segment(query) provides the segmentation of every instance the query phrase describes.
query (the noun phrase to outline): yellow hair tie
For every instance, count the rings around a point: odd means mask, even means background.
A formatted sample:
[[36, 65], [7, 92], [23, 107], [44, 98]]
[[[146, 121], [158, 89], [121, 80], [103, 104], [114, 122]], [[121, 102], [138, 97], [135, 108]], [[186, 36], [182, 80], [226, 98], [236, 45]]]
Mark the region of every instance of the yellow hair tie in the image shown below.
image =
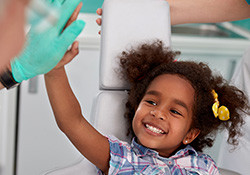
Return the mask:
[[230, 118], [230, 114], [228, 108], [224, 106], [219, 107], [218, 94], [214, 91], [216, 90], [212, 90], [213, 98], [214, 96], [214, 101], [215, 101], [212, 107], [212, 110], [214, 114], [215, 118], [217, 118], [217, 116], [220, 120], [225, 121], [229, 120]]

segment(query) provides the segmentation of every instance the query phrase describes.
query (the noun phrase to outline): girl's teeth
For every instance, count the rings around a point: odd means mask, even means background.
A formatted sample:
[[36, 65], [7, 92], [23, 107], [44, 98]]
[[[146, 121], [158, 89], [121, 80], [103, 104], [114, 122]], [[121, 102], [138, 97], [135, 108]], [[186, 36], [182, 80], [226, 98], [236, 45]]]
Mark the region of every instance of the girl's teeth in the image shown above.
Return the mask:
[[155, 133], [162, 134], [165, 132], [163, 131], [162, 130], [147, 124], [146, 123], [146, 128]]

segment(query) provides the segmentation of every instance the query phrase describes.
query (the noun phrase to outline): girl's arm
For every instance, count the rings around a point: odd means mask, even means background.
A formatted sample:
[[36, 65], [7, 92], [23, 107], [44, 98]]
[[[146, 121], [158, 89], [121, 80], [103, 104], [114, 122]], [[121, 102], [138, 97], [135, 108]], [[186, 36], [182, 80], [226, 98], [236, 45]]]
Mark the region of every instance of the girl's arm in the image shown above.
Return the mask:
[[[99, 168], [105, 173], [107, 173], [109, 168], [109, 144], [108, 139], [95, 130], [86, 120], [82, 115], [80, 106], [77, 100], [72, 91], [70, 86], [65, 72], [64, 65], [71, 61], [79, 52], [78, 46], [78, 42], [76, 40], [72, 45], [72, 47], [67, 51], [62, 59], [54, 69], [45, 75], [45, 80], [47, 91], [49, 98], [54, 114], [57, 123], [59, 127], [67, 136], [75, 146], [85, 157]], [[79, 5], [74, 12], [71, 17], [67, 22], [66, 27], [70, 25], [74, 21], [75, 21], [80, 11], [82, 3]]]
[[107, 138], [102, 135], [89, 124], [83, 116], [81, 112], [81, 108], [77, 100], [72, 91], [66, 76], [64, 67], [53, 70], [45, 75], [45, 80], [47, 91], [49, 98], [54, 114], [57, 123], [59, 128], [63, 131], [75, 146], [85, 157], [99, 168], [104, 172], [108, 173], [109, 163], [109, 143]]

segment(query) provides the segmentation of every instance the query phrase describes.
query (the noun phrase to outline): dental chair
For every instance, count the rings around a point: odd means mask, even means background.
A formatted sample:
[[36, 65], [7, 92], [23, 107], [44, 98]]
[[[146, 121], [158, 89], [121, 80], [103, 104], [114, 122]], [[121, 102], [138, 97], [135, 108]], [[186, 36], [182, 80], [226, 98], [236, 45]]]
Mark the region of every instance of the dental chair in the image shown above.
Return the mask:
[[[221, 147], [218, 158], [218, 165], [224, 168], [231, 169], [235, 171], [237, 171], [243, 174], [244, 175], [248, 175], [250, 171], [250, 161], [248, 157], [250, 153], [250, 116], [246, 116], [245, 125], [243, 125], [243, 137], [240, 138], [238, 147], [234, 150], [232, 151], [228, 151], [232, 148], [227, 144], [226, 139], [226, 137], [223, 137], [221, 145]], [[235, 85], [236, 86], [247, 94], [250, 101], [250, 46], [245, 52], [242, 58], [238, 64], [231, 80], [231, 84]], [[226, 133], [225, 136], [227, 136]]]
[[[129, 142], [132, 141], [130, 137], [126, 135], [127, 131], [127, 122], [124, 117], [125, 105], [127, 98], [127, 90], [129, 90], [129, 83], [121, 79], [117, 74], [116, 70], [119, 66], [116, 56], [129, 47], [140, 43], [157, 39], [161, 39], [166, 46], [170, 46], [171, 40], [170, 15], [168, 3], [164, 0], [105, 0], [103, 6], [101, 43], [100, 76], [100, 91], [94, 100], [91, 115], [91, 123], [98, 131], [105, 135], [113, 135], [122, 140]], [[82, 156], [77, 162], [69, 166], [50, 171], [43, 175], [94, 175], [98, 173], [95, 166]], [[129, 9], [130, 14], [120, 15], [127, 12], [120, 11], [123, 9]], [[115, 8], [111, 9], [110, 3], [114, 4]], [[227, 175], [237, 175], [228, 173]], [[117, 13], [118, 17], [114, 17]], [[126, 15], [133, 15], [129, 17]]]

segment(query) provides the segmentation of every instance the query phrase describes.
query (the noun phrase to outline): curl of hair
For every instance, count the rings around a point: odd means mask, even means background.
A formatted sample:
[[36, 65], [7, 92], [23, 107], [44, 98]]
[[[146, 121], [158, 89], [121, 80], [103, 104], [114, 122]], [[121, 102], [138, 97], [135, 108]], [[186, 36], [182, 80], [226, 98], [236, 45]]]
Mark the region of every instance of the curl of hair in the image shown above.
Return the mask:
[[[211, 147], [215, 139], [216, 133], [221, 130], [226, 129], [229, 134], [227, 142], [235, 146], [238, 146], [238, 139], [242, 134], [241, 127], [244, 123], [244, 113], [249, 115], [249, 106], [248, 101], [244, 93], [235, 87], [230, 85], [219, 75], [213, 75], [209, 67], [203, 63], [198, 63], [191, 61], [180, 61], [174, 62], [175, 58], [179, 53], [171, 51], [169, 48], [165, 47], [161, 41], [158, 40], [148, 44], [143, 44], [132, 50], [123, 52], [120, 57], [121, 74], [130, 82], [131, 86], [127, 103], [126, 104], [126, 111], [125, 116], [128, 120], [129, 130], [133, 135], [132, 122], [135, 112], [147, 89], [151, 82], [158, 76], [164, 74], [171, 74], [180, 76], [180, 77], [188, 80], [194, 89], [195, 93], [193, 111], [193, 120], [191, 128], [196, 128], [201, 130], [199, 135], [191, 144], [197, 151], [201, 151], [206, 147]], [[230, 119], [227, 121], [222, 121], [214, 117], [212, 110], [212, 106], [215, 101], [211, 92], [213, 88], [217, 92], [220, 105], [224, 105], [230, 110]]]

